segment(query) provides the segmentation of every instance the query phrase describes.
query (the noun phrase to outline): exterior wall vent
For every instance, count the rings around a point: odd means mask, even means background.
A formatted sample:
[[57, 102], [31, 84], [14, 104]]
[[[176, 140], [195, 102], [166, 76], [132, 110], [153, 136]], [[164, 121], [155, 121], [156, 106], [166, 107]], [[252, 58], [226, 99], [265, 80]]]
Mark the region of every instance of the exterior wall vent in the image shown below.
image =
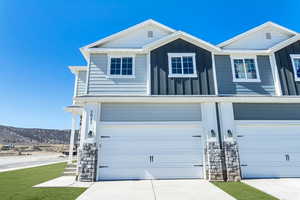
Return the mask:
[[268, 32], [264, 35], [266, 35], [266, 39], [270, 40], [271, 38], [272, 40], [271, 34], [272, 33]]
[[147, 32], [148, 38], [153, 38], [153, 31], [149, 31]]

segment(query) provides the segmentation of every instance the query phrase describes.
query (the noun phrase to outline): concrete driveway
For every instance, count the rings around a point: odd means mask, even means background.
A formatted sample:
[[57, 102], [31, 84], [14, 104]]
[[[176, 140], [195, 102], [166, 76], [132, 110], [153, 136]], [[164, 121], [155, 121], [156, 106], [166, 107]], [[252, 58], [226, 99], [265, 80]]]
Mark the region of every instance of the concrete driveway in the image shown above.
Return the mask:
[[300, 179], [298, 178], [293, 178], [287, 179], [283, 178], [285, 179], [259, 179], [243, 180], [243, 182], [269, 194], [281, 200], [300, 200]]
[[141, 181], [118, 181], [98, 182], [93, 185], [85, 192], [76, 199], [79, 200], [96, 200], [100, 199], [105, 200], [197, 200], [201, 199], [208, 200], [234, 200], [234, 198], [229, 195], [213, 185], [207, 181], [203, 180], [143, 180]]

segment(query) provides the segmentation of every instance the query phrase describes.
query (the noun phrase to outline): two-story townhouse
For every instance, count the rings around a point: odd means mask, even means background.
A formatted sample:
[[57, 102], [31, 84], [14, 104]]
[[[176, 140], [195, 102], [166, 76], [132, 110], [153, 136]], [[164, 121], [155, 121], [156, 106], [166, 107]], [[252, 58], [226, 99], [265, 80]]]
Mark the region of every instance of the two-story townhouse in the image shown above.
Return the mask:
[[276, 24], [269, 22], [248, 31], [216, 46], [184, 32], [175, 30], [151, 19], [93, 43], [80, 49], [87, 62], [87, 66], [70, 66], [71, 71], [75, 74], [75, 82], [73, 104], [65, 109], [73, 113], [72, 134], [76, 130], [76, 114], [81, 116], [79, 157], [78, 158], [78, 176], [81, 181], [107, 180], [201, 178], [212, 180], [237, 180], [241, 178], [264, 177], [300, 177], [300, 154], [296, 152], [300, 142], [300, 98], [292, 95], [298, 95], [298, 87], [297, 83], [300, 79], [300, 61], [299, 34]]

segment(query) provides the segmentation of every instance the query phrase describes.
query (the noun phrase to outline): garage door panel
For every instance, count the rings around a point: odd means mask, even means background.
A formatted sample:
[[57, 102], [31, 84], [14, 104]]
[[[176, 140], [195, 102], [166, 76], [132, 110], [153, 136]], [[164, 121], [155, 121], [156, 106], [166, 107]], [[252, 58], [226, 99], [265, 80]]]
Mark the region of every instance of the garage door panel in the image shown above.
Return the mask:
[[198, 178], [202, 178], [202, 173], [203, 175], [202, 168], [192, 167], [194, 168], [188, 167], [160, 167], [158, 168], [152, 168], [150, 171], [150, 173], [153, 179], [178, 179], [182, 178], [187, 179], [187, 178], [191, 179]]
[[269, 166], [261, 168], [259, 169], [261, 170], [257, 170], [257, 166], [252, 166], [254, 167], [250, 167], [242, 168], [242, 176], [248, 178], [272, 178], [291, 177], [295, 177], [295, 173], [298, 173], [299, 170], [299, 166], [285, 167], [287, 166], [275, 166], [273, 167]]
[[101, 172], [101, 180], [126, 180], [131, 179], [135, 180], [136, 179], [152, 179], [152, 178], [150, 170], [144, 167], [142, 168], [127, 168], [121, 167], [123, 168], [109, 168], [101, 169], [100, 174]]
[[154, 154], [155, 160], [153, 163], [154, 166], [157, 162], [158, 163], [161, 165], [163, 165], [169, 163], [174, 163], [174, 165], [178, 163], [185, 164], [187, 165], [185, 166], [192, 166], [196, 164], [202, 164], [202, 152], [197, 153], [199, 154], [190, 154], [174, 155], [158, 155]]
[[236, 127], [238, 138], [242, 175], [244, 178], [271, 177], [300, 177], [300, 126], [291, 126], [281, 121], [281, 122], [263, 123], [250, 126], [251, 123], [246, 124], [237, 123], [237, 127]]
[[240, 152], [241, 155], [243, 155], [243, 158], [241, 158], [241, 161], [246, 163], [250, 162], [252, 163], [259, 162], [257, 163], [272, 162], [281, 162], [286, 161], [286, 154], [278, 153], [261, 153], [257, 152], [257, 154], [255, 154], [252, 152]]
[[[126, 126], [122, 125], [107, 126], [102, 126], [99, 131], [104, 136], [109, 136], [104, 138], [100, 138], [100, 146], [99, 161], [101, 166], [106, 166], [106, 168], [100, 168], [99, 179], [104, 180], [135, 179], [154, 179], [191, 178], [202, 178], [203, 168], [199, 167], [202, 163], [203, 150], [202, 139], [199, 135], [203, 133], [201, 126], [192, 124], [186, 125], [158, 125], [152, 124], [151, 126], [135, 125]], [[150, 156], [153, 156], [153, 160], [150, 162]], [[192, 137], [196, 135], [198, 137]]]

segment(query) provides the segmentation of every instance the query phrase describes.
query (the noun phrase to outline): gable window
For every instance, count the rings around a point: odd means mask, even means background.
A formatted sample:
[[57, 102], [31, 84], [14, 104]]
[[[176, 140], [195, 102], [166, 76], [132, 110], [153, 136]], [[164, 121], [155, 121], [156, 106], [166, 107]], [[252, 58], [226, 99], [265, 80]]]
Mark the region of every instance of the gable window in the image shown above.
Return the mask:
[[259, 74], [257, 66], [257, 63], [255, 58], [247, 57], [233, 57], [232, 60], [232, 65], [233, 81], [236, 82], [260, 82]]
[[290, 55], [292, 62], [293, 67], [294, 75], [296, 81], [300, 81], [300, 54], [294, 54]]
[[196, 66], [195, 57], [195, 53], [168, 53], [168, 57], [169, 73], [169, 77], [197, 77]]
[[120, 78], [133, 77], [134, 75], [134, 57], [132, 56], [111, 56], [109, 57], [108, 70], [108, 75], [114, 77], [122, 77]]

